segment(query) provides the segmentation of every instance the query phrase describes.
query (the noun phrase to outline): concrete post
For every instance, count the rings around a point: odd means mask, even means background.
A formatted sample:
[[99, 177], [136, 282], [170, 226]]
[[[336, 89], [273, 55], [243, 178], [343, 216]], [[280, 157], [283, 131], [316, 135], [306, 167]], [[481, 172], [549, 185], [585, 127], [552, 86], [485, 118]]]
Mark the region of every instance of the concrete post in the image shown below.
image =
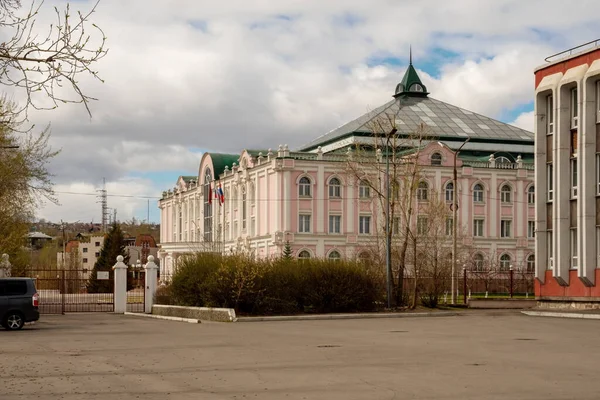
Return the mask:
[[124, 258], [120, 254], [117, 258], [117, 263], [113, 266], [114, 276], [114, 313], [122, 314], [126, 312], [127, 304], [127, 265], [123, 262]]
[[2, 260], [0, 263], [0, 278], [7, 278], [11, 277], [11, 264], [9, 260], [9, 256], [6, 254], [2, 254]]
[[148, 261], [144, 268], [145, 268], [145, 313], [151, 313], [154, 302], [154, 297], [156, 292], [157, 282], [157, 272], [158, 268], [154, 261], [154, 256], [148, 256]]

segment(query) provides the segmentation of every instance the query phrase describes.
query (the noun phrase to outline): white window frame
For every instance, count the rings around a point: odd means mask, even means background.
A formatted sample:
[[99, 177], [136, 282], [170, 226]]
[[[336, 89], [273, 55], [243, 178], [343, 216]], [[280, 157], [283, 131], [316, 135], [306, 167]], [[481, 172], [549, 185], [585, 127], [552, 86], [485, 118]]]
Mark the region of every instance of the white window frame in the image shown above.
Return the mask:
[[526, 272], [531, 273], [535, 272], [535, 255], [533, 254], [529, 254], [526, 259]]
[[534, 205], [535, 203], [535, 187], [536, 186], [532, 185], [528, 188], [527, 195], [527, 201], [529, 205]]
[[427, 182], [423, 181], [422, 181], [418, 183], [417, 194], [417, 200], [420, 201], [424, 202], [428, 201], [429, 186]]
[[359, 198], [362, 199], [366, 199], [370, 198], [370, 187], [365, 181], [361, 181], [359, 185]]
[[445, 235], [448, 236], [452, 236], [453, 234], [453, 218], [451, 217], [447, 217], [445, 221]]
[[571, 192], [571, 198], [576, 199], [578, 194], [578, 187], [577, 183], [578, 173], [578, 163], [576, 158], [572, 159], [571, 158], [570, 169], [570, 173], [571, 189], [570, 194]]
[[[306, 250], [302, 250], [298, 253], [298, 257], [296, 257], [300, 260], [305, 260], [313, 258], [311, 256], [311, 255], [310, 251]], [[305, 254], [308, 256], [303, 256]]]
[[371, 216], [369, 215], [360, 215], [359, 218], [359, 234], [363, 235], [367, 235], [371, 233]]
[[[329, 260], [338, 261], [342, 260], [341, 259], [341, 254], [340, 252], [336, 250], [332, 250], [329, 254], [328, 257]], [[337, 257], [335, 256], [336, 254], [337, 256]]]
[[499, 259], [499, 263], [500, 271], [508, 271], [510, 270], [510, 266], [512, 262], [512, 258], [509, 254], [505, 253], [501, 255]]
[[571, 129], [575, 129], [578, 128], [579, 119], [578, 98], [578, 91], [577, 87], [571, 88], [570, 95], [571, 102], [570, 105], [571, 125]]
[[473, 236], [476, 237], [484, 237], [484, 219], [482, 218], [475, 218], [473, 221]]
[[453, 202], [455, 191], [454, 184], [452, 180], [451, 180], [445, 184], [445, 201], [448, 202]]
[[577, 228], [571, 228], [570, 231], [570, 254], [571, 260], [570, 264], [571, 268], [577, 268], [578, 266], [578, 245]]
[[527, 230], [527, 237], [530, 238], [535, 238], [535, 221], [528, 221]]
[[341, 234], [341, 215], [329, 215], [329, 233], [332, 234]]
[[547, 180], [547, 201], [549, 202], [553, 201], [553, 163], [547, 163], [547, 172], [546, 176]]
[[[504, 204], [511, 204], [512, 202], [512, 189], [510, 185], [506, 184], [503, 184], [500, 190], [501, 203]], [[505, 188], [509, 188], [506, 191]]]
[[437, 152], [433, 152], [430, 158], [430, 164], [433, 166], [441, 166], [443, 161], [443, 157], [441, 153]]
[[417, 219], [417, 234], [419, 235], [423, 235], [427, 234], [428, 228], [428, 217], [426, 216], [418, 216]]
[[546, 107], [547, 127], [546, 125], [547, 131], [545, 132], [549, 135], [554, 133], [554, 116], [553, 99], [553, 95], [548, 95], [546, 98]]
[[[310, 198], [311, 196], [311, 190], [312, 182], [309, 177], [303, 176], [305, 177], [300, 178], [299, 183], [298, 195], [302, 198]], [[308, 181], [308, 183], [303, 181]]]
[[[473, 193], [473, 199], [474, 203], [476, 203], [480, 204], [484, 202], [484, 187], [482, 184], [478, 183], [474, 186]], [[482, 189], [478, 189], [479, 186]]]
[[311, 214], [299, 214], [299, 220], [298, 218], [299, 223], [298, 230], [299, 233], [311, 233]]
[[480, 272], [484, 270], [484, 264], [485, 260], [484, 256], [480, 253], [476, 253], [473, 257], [474, 270]]
[[[335, 177], [330, 179], [329, 184], [329, 198], [334, 198], [336, 199], [341, 198], [341, 181], [337, 178]], [[338, 183], [332, 183], [332, 181], [336, 182]]]
[[512, 236], [512, 220], [506, 219], [502, 219], [500, 225], [500, 237], [503, 238], [511, 238]]

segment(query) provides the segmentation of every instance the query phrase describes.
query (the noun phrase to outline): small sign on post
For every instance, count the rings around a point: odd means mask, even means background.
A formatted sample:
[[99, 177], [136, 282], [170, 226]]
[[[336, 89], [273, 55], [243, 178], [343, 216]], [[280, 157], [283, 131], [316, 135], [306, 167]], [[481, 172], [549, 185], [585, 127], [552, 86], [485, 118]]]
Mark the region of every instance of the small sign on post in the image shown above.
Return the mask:
[[97, 271], [97, 279], [100, 280], [109, 280], [109, 271]]

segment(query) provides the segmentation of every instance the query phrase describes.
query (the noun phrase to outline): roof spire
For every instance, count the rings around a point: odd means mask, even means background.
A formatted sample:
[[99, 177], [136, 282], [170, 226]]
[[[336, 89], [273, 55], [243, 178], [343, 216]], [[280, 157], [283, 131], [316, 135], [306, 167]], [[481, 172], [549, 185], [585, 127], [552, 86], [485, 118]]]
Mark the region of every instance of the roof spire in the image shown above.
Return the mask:
[[409, 65], [412, 65], [412, 45], [409, 45]]

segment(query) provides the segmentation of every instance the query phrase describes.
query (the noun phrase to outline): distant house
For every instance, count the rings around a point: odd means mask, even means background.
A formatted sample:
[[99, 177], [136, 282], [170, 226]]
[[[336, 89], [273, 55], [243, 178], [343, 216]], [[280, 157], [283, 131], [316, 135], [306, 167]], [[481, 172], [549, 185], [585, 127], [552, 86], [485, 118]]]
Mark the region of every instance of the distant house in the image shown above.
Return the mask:
[[52, 237], [40, 232], [31, 232], [27, 234], [27, 241], [29, 246], [33, 248], [38, 248], [36, 249], [42, 248], [45, 244], [45, 243], [49, 242], [53, 240], [53, 237]]

